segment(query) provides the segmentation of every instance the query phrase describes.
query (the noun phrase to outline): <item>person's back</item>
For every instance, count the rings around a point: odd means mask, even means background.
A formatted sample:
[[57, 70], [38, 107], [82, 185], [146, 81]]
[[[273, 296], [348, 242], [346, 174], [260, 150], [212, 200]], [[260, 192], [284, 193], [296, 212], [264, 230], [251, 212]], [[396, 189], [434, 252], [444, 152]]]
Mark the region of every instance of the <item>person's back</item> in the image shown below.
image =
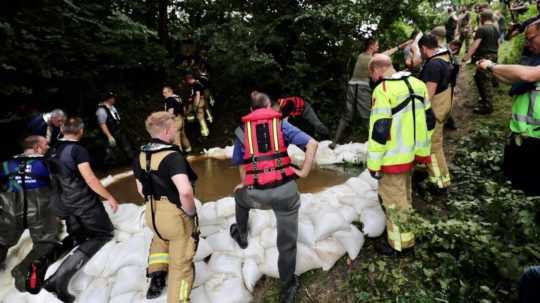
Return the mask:
[[487, 55], [497, 55], [499, 46], [499, 32], [497, 28], [494, 24], [490, 23], [488, 24], [481, 25], [478, 29], [476, 33], [475, 39], [481, 38], [482, 40], [477, 50], [473, 59], [475, 60], [483, 58]]
[[373, 56], [366, 52], [362, 52], [362, 53], [358, 55], [350, 81], [362, 81], [369, 82], [369, 77], [368, 64], [372, 57]]

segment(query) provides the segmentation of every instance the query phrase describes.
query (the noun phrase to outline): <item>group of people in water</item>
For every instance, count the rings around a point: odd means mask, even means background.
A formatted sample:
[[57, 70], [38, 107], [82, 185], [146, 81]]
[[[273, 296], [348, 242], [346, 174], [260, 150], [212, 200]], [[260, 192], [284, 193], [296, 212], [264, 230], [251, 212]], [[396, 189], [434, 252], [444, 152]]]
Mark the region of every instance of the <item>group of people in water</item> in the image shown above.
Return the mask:
[[[508, 79], [523, 84], [516, 67], [507, 67], [496, 64], [501, 32], [489, 7], [479, 8], [479, 22], [473, 36], [468, 36], [465, 16], [457, 18], [450, 8], [448, 26], [435, 28], [381, 53], [377, 39], [367, 39], [347, 86], [346, 113], [341, 120], [331, 147], [340, 141], [357, 110], [368, 136], [367, 167], [373, 177], [379, 180], [379, 195], [387, 213], [387, 239], [376, 249], [383, 254], [400, 255], [414, 247], [416, 237], [407, 227], [408, 212], [412, 207], [413, 173], [415, 183], [428, 178], [428, 190], [438, 195], [446, 195], [451, 179], [443, 146], [445, 124], [448, 128], [460, 63], [457, 59], [463, 42], [474, 37], [462, 60], [477, 62], [478, 68], [475, 79], [481, 96], [474, 113], [487, 115], [493, 111], [492, 89], [497, 79]], [[82, 118], [67, 117], [62, 110], [57, 109], [35, 117], [28, 126], [32, 134], [23, 140], [23, 153], [3, 163], [0, 175], [3, 191], [0, 195], [0, 263], [4, 263], [10, 247], [14, 246], [25, 229], [29, 229], [34, 245], [30, 253], [12, 271], [17, 289], [35, 294], [44, 289], [55, 294], [63, 303], [76, 300], [68, 289], [69, 281], [113, 235], [113, 226], [101, 199], [115, 212], [119, 202], [99, 181], [91, 166], [91, 155], [80, 142], [86, 130]], [[105, 94], [96, 111], [96, 119], [106, 144], [108, 161], [119, 151], [132, 161], [137, 190], [146, 202], [145, 222], [154, 234], [150, 247], [147, 272], [151, 282], [146, 297], [150, 299], [161, 296], [167, 285], [167, 302], [189, 302], [194, 277], [193, 260], [199, 239], [194, 189], [198, 177], [184, 156], [193, 149], [185, 130], [186, 122], [198, 120], [202, 138], [209, 135], [208, 123], [214, 122], [209, 106], [213, 99], [200, 73], [198, 81], [192, 73], [187, 73], [183, 80], [188, 98], [175, 94], [172, 86], [163, 86], [164, 107], [146, 117], [145, 127], [150, 139], [136, 152], [122, 129], [114, 93]], [[300, 282], [295, 274], [300, 197], [295, 179], [308, 177], [318, 149], [317, 137], [329, 137], [329, 130], [319, 118], [310, 103], [300, 96], [288, 96], [273, 99], [263, 92], [253, 91], [248, 98], [251, 111], [242, 117], [234, 133], [233, 164], [239, 167], [240, 183], [233, 190], [236, 203], [236, 222], [230, 226], [230, 235], [242, 250], [248, 247], [249, 209], [272, 209], [277, 219], [278, 268], [281, 283], [280, 302], [294, 302]], [[521, 161], [513, 166], [513, 176], [529, 176], [531, 170], [520, 167], [528, 160], [527, 165], [538, 166], [538, 161], [531, 160], [531, 150], [538, 150], [537, 108], [530, 113], [530, 85], [518, 93], [511, 127], [514, 137], [509, 161]], [[540, 21], [534, 21], [524, 27], [531, 55], [540, 55]], [[306, 151], [302, 167], [295, 166], [286, 152], [290, 143]], [[390, 56], [400, 50], [404, 51], [407, 70], [397, 72]], [[315, 136], [311, 136], [291, 123], [290, 118], [304, 118], [314, 128]], [[71, 250], [54, 274], [45, 280], [47, 268]], [[68, 236], [59, 240], [60, 219], [66, 224]]]

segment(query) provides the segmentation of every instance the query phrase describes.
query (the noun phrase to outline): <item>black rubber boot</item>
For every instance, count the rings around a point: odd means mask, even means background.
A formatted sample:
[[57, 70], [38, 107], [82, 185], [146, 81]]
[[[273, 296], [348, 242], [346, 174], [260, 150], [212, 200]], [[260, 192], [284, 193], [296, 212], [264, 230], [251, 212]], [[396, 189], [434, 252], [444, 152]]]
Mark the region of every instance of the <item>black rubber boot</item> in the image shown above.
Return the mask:
[[248, 244], [247, 237], [246, 235], [242, 236], [239, 229], [237, 224], [232, 224], [230, 227], [230, 233], [231, 237], [235, 240], [238, 245], [243, 249], [247, 248]]
[[156, 272], [153, 272], [148, 275], [151, 279], [149, 287], [146, 294], [146, 298], [149, 300], [157, 298], [161, 296], [163, 292], [166, 285], [167, 273], [166, 271], [160, 271]]
[[280, 303], [291, 303], [295, 302], [295, 300], [296, 294], [300, 285], [299, 281], [298, 276], [295, 275], [290, 282], [287, 283], [283, 285], [282, 286], [280, 294]]
[[77, 272], [80, 269], [85, 265], [89, 258], [85, 253], [77, 249], [73, 254], [67, 257], [60, 266], [54, 274], [50, 278], [46, 280], [44, 284], [44, 288], [48, 291], [56, 295], [59, 300], [66, 303], [71, 303], [75, 301], [75, 297], [69, 293], [68, 288], [69, 283], [71, 279]]

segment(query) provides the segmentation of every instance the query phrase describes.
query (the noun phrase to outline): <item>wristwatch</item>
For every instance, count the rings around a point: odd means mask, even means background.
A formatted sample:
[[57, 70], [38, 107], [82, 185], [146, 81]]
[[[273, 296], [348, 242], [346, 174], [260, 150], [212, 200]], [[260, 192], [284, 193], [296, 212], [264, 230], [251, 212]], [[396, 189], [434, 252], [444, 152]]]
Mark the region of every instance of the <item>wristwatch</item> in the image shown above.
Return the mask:
[[497, 64], [493, 62], [492, 62], [486, 66], [486, 69], [491, 72], [493, 72], [493, 69]]

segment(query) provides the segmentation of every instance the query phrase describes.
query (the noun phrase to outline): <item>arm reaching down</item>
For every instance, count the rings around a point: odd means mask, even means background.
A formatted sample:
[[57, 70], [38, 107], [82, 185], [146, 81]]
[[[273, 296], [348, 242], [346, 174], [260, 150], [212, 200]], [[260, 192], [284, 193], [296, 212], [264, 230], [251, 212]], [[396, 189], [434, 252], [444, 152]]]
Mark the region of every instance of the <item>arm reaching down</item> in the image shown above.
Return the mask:
[[188, 177], [186, 174], [176, 174], [171, 178], [177, 189], [179, 193], [180, 199], [182, 205], [182, 209], [190, 216], [194, 216], [196, 213], [193, 189]]
[[118, 203], [114, 196], [108, 192], [108, 190], [103, 186], [99, 180], [95, 175], [89, 163], [85, 162], [78, 165], [78, 169], [81, 175], [89, 187], [97, 194], [107, 200], [111, 207], [114, 213], [118, 208]]
[[293, 168], [295, 172], [300, 178], [304, 178], [308, 176], [313, 165], [313, 164], [318, 147], [318, 142], [311, 138], [306, 146], [305, 159], [302, 167], [300, 170]]

